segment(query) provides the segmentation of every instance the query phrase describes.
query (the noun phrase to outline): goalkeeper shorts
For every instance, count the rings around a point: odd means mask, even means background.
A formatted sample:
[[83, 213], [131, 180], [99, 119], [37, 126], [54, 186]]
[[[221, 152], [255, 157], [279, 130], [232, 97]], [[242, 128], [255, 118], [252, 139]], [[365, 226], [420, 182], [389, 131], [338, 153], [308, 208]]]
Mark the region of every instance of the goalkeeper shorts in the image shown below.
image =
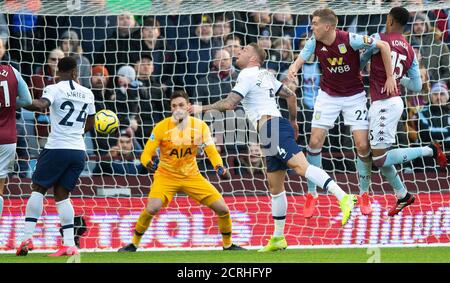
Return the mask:
[[149, 198], [157, 198], [161, 199], [163, 203], [163, 207], [166, 207], [172, 200], [176, 193], [183, 192], [198, 202], [209, 207], [214, 202], [222, 198], [221, 194], [218, 191], [213, 185], [200, 174], [195, 175], [182, 178], [175, 178], [175, 177], [166, 175], [157, 171], [154, 175], [153, 183], [150, 190]]
[[263, 153], [266, 158], [267, 168], [268, 173], [280, 170], [288, 170], [287, 162], [296, 154], [302, 151], [302, 149], [296, 142], [294, 136], [294, 131], [290, 123], [287, 119], [279, 117], [274, 117], [261, 126], [260, 133], [260, 137]]

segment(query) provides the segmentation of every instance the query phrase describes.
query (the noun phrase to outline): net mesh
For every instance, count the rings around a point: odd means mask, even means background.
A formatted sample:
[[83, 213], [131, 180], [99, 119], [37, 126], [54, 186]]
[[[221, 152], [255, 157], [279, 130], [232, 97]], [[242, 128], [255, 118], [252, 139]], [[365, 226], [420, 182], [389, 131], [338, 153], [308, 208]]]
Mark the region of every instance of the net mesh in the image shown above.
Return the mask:
[[[328, 6], [335, 10], [339, 18], [339, 28], [361, 34], [383, 32], [387, 13], [393, 5], [404, 4], [411, 12], [407, 35], [419, 55], [424, 86], [420, 94], [402, 90], [406, 108], [399, 124], [396, 147], [417, 147], [437, 138], [443, 142], [444, 152], [449, 150], [449, 135], [435, 136], [421, 119], [428, 113], [429, 94], [433, 84], [442, 81], [449, 84], [448, 18], [450, 14], [448, 1], [331, 1], [93, 1], [4, 1], [0, 18], [0, 32], [6, 51], [1, 60], [10, 63], [20, 70], [35, 98], [41, 97], [44, 86], [54, 83], [55, 62], [51, 58], [75, 55], [78, 60], [80, 83], [92, 89], [96, 97], [96, 109], [110, 109], [117, 113], [121, 124], [120, 135], [104, 136], [91, 132], [85, 136], [89, 161], [71, 198], [77, 215], [84, 218], [88, 228], [80, 239], [81, 248], [114, 249], [130, 242], [137, 217], [145, 205], [152, 180], [139, 162], [139, 156], [155, 124], [170, 114], [168, 99], [174, 90], [186, 89], [193, 101], [210, 104], [226, 96], [234, 85], [239, 71], [234, 63], [238, 47], [255, 41], [266, 49], [269, 55], [264, 67], [270, 69], [281, 82], [286, 78], [286, 70], [302, 48], [309, 33], [310, 14], [317, 8]], [[418, 201], [396, 218], [386, 218], [387, 209], [396, 203], [392, 189], [381, 177], [375, 167], [372, 176], [373, 212], [371, 216], [362, 216], [357, 207], [351, 219], [344, 227], [340, 227], [340, 211], [336, 200], [320, 191], [316, 216], [308, 220], [303, 217], [307, 181], [290, 171], [285, 183], [289, 204], [285, 232], [290, 246], [385, 244], [449, 243], [450, 237], [450, 207], [448, 170], [440, 172], [432, 158], [424, 158], [398, 166], [398, 171], [408, 190], [417, 195]], [[255, 140], [255, 132], [245, 119], [241, 108], [220, 117], [203, 117], [210, 125], [223, 160], [232, 173], [232, 181], [220, 181], [202, 150], [198, 156], [198, 164], [201, 171], [223, 195], [231, 211], [233, 222], [233, 238], [238, 245], [263, 246], [273, 231], [273, 227], [265, 166], [258, 144], [248, 143]], [[31, 192], [30, 185], [37, 158], [45, 143], [49, 130], [47, 114], [36, 114], [22, 109], [17, 115], [18, 142], [17, 159], [13, 173], [9, 176], [5, 192], [5, 206], [0, 221], [0, 250], [10, 250], [20, 242], [27, 199]], [[222, 244], [213, 212], [180, 194], [153, 221], [142, 242], [142, 248], [212, 248]], [[340, 117], [328, 135], [322, 153], [322, 166], [346, 192], [358, 193], [358, 179], [355, 167], [355, 147], [349, 131]], [[304, 66], [298, 78], [298, 116], [301, 136], [298, 142], [305, 147], [309, 139], [314, 101], [319, 87], [320, 69], [315, 61]], [[50, 190], [47, 195], [45, 210], [38, 223], [34, 246], [39, 249], [54, 248], [60, 242], [58, 218]], [[448, 129], [450, 122], [448, 108], [438, 115], [431, 114], [430, 121]], [[428, 28], [420, 40], [412, 35], [413, 22], [424, 21]], [[288, 115], [286, 102], [279, 100], [283, 115]], [[364, 83], [368, 88], [368, 72], [363, 70]]]

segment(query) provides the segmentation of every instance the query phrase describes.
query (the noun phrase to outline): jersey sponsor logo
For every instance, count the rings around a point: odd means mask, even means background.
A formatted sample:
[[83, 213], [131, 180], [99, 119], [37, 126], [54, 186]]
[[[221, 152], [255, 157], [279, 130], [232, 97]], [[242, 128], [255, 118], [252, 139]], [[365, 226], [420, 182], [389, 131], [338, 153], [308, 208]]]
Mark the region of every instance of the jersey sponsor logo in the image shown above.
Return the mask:
[[340, 73], [340, 74], [351, 71], [350, 70], [350, 66], [348, 65], [343, 65], [346, 63], [343, 61], [343, 57], [338, 57], [340, 58], [333, 57], [335, 58], [327, 58], [328, 63], [333, 67], [327, 67], [328, 71], [331, 73]]
[[346, 48], [345, 44], [339, 44], [338, 47], [339, 51], [341, 54], [345, 54], [347, 52], [347, 48]]
[[368, 36], [369, 35], [365, 35], [363, 38], [364, 44], [369, 45], [371, 45], [373, 42], [373, 38]]
[[327, 58], [327, 62], [328, 61], [330, 65], [335, 66], [336, 64], [341, 65], [343, 64], [343, 57], [338, 57], [340, 58]]
[[182, 158], [189, 154], [190, 155], [192, 155], [191, 149], [189, 148], [187, 148], [184, 152], [182, 148], [181, 148], [179, 152], [178, 150], [174, 148], [171, 152], [169, 156], [175, 155], [178, 158]]

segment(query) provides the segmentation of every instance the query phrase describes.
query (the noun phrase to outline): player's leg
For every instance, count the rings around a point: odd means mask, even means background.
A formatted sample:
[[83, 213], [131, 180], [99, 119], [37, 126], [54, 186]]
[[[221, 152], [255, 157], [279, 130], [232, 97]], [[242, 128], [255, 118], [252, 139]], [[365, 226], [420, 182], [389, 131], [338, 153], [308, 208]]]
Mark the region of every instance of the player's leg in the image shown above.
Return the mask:
[[218, 215], [218, 225], [222, 238], [223, 250], [244, 250], [243, 248], [233, 243], [232, 238], [232, 222], [229, 209], [222, 196], [214, 186], [200, 174], [188, 177], [183, 179], [181, 182], [183, 192], [198, 202], [212, 209]]
[[[269, 190], [271, 197], [271, 206], [272, 216], [274, 223], [274, 232], [267, 245], [258, 252], [267, 252], [287, 249], [287, 242], [284, 235], [285, 222], [288, 204], [284, 185], [286, 174], [286, 169], [287, 167], [274, 157], [267, 157], [268, 170], [267, 175]], [[278, 166], [274, 165], [278, 163]]]
[[[333, 97], [320, 90], [314, 106], [314, 111], [311, 123], [312, 123], [311, 134], [306, 153], [306, 158], [309, 164], [321, 168], [322, 162], [322, 148], [328, 131], [334, 127], [335, 122], [341, 111], [342, 105], [338, 98]], [[308, 218], [312, 217], [315, 210], [315, 206], [318, 195], [317, 196], [316, 185], [309, 178], [307, 180], [308, 193], [306, 197], [306, 202], [303, 211], [305, 217]]]
[[3, 197], [6, 178], [7, 176], [11, 171], [13, 167], [15, 155], [16, 148], [16, 144], [15, 143], [13, 144], [6, 144], [0, 145], [0, 217], [1, 219], [4, 204], [4, 200]]
[[393, 216], [399, 212], [405, 207], [413, 203], [414, 201], [414, 196], [408, 193], [405, 186], [401, 180], [394, 165], [380, 166], [378, 165], [383, 165], [379, 160], [389, 152], [389, 148], [395, 143], [396, 139], [397, 126], [402, 114], [404, 107], [403, 100], [399, 97], [394, 97], [384, 100], [375, 101], [371, 106], [369, 112], [369, 119], [371, 135], [370, 136], [370, 142], [372, 150], [372, 155], [374, 160], [374, 164], [380, 168], [380, 172], [383, 176], [393, 188], [398, 201], [395, 207], [389, 211], [389, 215]]
[[84, 150], [59, 150], [58, 152], [60, 160], [64, 160], [68, 165], [54, 186], [54, 197], [63, 233], [63, 245], [54, 253], [48, 256], [57, 256], [74, 255], [79, 253], [76, 244], [75, 246], [74, 223], [74, 209], [70, 200], [70, 192], [75, 188], [82, 171], [84, 170], [86, 162], [85, 160], [86, 154]]
[[146, 206], [141, 213], [135, 225], [134, 233], [131, 243], [119, 249], [118, 252], [135, 252], [139, 246], [143, 236], [154, 218], [162, 207], [166, 207], [171, 201], [174, 196], [181, 186], [180, 181], [175, 178], [164, 175], [157, 172], [154, 175], [153, 183], [149, 194]]
[[342, 114], [343, 114], [345, 126], [346, 125], [350, 126], [356, 149], [357, 154], [356, 163], [356, 169], [359, 177], [360, 203], [360, 207], [362, 214], [367, 215], [371, 213], [372, 211], [369, 195], [369, 190], [371, 181], [372, 161], [370, 157], [369, 136], [368, 130], [369, 128], [367, 102], [367, 96], [364, 91], [353, 96], [341, 98], [344, 105]]
[[357, 152], [356, 169], [358, 173], [360, 194], [359, 199], [360, 210], [363, 215], [368, 215], [372, 213], [372, 209], [370, 200], [369, 195], [369, 190], [371, 182], [372, 161], [371, 157], [371, 153], [369, 145], [368, 134], [368, 130], [353, 130], [352, 132]]

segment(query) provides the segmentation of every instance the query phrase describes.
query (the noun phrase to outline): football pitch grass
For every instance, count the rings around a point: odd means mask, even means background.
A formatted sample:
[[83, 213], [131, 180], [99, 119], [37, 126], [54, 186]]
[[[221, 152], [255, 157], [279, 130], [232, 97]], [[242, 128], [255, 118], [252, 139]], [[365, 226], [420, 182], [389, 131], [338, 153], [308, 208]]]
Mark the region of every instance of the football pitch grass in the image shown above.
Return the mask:
[[[238, 251], [221, 251], [217, 250], [207, 251], [147, 251], [131, 253], [103, 252], [82, 252], [78, 260], [82, 263], [363, 263], [377, 261], [379, 255], [380, 263], [450, 263], [450, 247], [405, 247], [403, 248], [355, 248], [321, 249], [291, 249], [269, 253], [260, 253], [256, 250]], [[48, 257], [46, 253], [38, 253], [30, 252], [26, 257], [19, 257], [14, 254], [0, 254], [0, 263], [65, 263], [70, 257]]]

